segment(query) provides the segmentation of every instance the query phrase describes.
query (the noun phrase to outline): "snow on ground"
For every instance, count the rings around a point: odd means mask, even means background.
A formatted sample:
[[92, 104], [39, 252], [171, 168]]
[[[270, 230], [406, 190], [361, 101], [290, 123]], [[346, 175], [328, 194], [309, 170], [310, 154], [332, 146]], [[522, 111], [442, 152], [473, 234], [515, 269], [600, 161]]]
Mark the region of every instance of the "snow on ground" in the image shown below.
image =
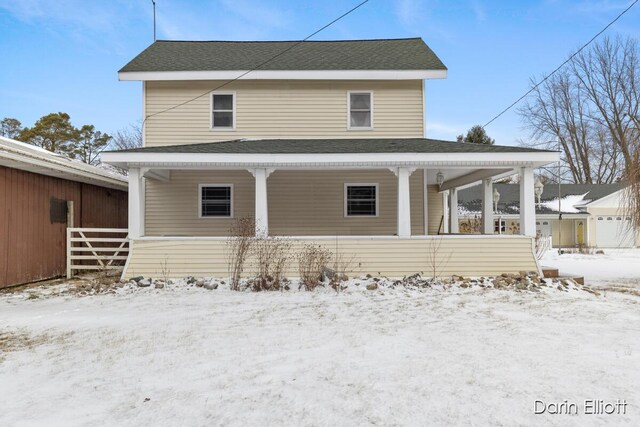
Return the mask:
[[[639, 425], [640, 408], [640, 297], [610, 292], [597, 296], [580, 290], [558, 291], [551, 287], [540, 293], [480, 288], [380, 289], [371, 292], [361, 287], [338, 294], [330, 290], [257, 293], [167, 285], [164, 289], [124, 288], [115, 294], [80, 297], [75, 295], [40, 296], [26, 292], [0, 295], [0, 335], [21, 337], [3, 352], [0, 338], [0, 425], [215, 425], [242, 426], [289, 425], [293, 426], [380, 425]], [[583, 415], [583, 399], [627, 400], [627, 415]], [[576, 401], [581, 415], [533, 415], [535, 399], [551, 402]]]
[[555, 249], [548, 252], [539, 263], [543, 266], [558, 268], [561, 274], [571, 274], [585, 277], [585, 283], [591, 286], [604, 287], [614, 285], [622, 285], [640, 288], [640, 249], [603, 249], [604, 254], [560, 254]]

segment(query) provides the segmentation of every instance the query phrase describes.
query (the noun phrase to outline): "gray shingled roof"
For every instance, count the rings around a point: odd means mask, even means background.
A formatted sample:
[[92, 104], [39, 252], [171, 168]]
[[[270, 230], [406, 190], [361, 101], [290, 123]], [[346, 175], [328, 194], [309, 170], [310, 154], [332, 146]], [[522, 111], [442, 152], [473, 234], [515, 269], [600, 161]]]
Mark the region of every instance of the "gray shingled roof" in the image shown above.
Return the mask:
[[[618, 183], [609, 184], [561, 184], [560, 193], [563, 199], [569, 196], [578, 196], [585, 195], [585, 201], [590, 202], [600, 199], [624, 188], [624, 183]], [[519, 214], [519, 184], [493, 184], [500, 194], [498, 206], [498, 212], [502, 214]], [[458, 203], [462, 212], [469, 213], [475, 213], [480, 212], [482, 208], [481, 193], [481, 184], [458, 191]], [[543, 187], [541, 198], [542, 205], [536, 204], [536, 214], [553, 214], [558, 212], [544, 206], [544, 202], [550, 201], [558, 199], [558, 184], [548, 184]]]
[[349, 153], [506, 153], [543, 152], [548, 151], [520, 147], [478, 144], [418, 138], [400, 139], [376, 139], [275, 139], [253, 140], [239, 140], [181, 145], [156, 146], [124, 150], [118, 152], [167, 153], [196, 153], [209, 154], [213, 153], [266, 154], [317, 154], [330, 153], [334, 154]]
[[[446, 70], [445, 66], [421, 38], [398, 39], [325, 41], [306, 41], [258, 68], [261, 70]], [[210, 71], [247, 70], [255, 68], [294, 45], [298, 41], [156, 41], [123, 67], [119, 72], [192, 71]]]

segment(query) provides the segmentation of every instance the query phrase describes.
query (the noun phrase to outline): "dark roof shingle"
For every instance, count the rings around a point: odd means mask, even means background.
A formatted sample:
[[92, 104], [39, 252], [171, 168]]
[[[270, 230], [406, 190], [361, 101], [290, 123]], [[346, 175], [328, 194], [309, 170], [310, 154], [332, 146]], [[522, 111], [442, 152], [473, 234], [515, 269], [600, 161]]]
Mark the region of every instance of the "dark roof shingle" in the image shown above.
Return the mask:
[[464, 143], [431, 139], [417, 138], [394, 139], [386, 138], [375, 139], [285, 139], [239, 140], [181, 145], [174, 145], [147, 147], [118, 151], [122, 152], [167, 153], [196, 153], [209, 154], [213, 153], [264, 154], [330, 154], [363, 153], [507, 153], [550, 152], [546, 150], [539, 150], [521, 147]]
[[[585, 202], [591, 202], [600, 199], [616, 192], [624, 188], [625, 184], [621, 182], [609, 184], [561, 184], [560, 190], [561, 197], [585, 195]], [[519, 184], [503, 184], [495, 183], [494, 187], [500, 195], [498, 206], [498, 211], [502, 214], [518, 214], [520, 201], [519, 198], [520, 193]], [[471, 187], [458, 191], [458, 203], [464, 212], [480, 212], [482, 204], [481, 185]], [[557, 213], [557, 210], [549, 209], [544, 203], [550, 201], [557, 200], [559, 192], [558, 185], [552, 183], [544, 185], [541, 200], [542, 204], [536, 204], [536, 214], [546, 214]]]
[[249, 70], [259, 66], [258, 70], [446, 70], [445, 66], [432, 50], [419, 38], [399, 39], [324, 41], [305, 41], [282, 54], [282, 52], [299, 42], [295, 41], [156, 41], [148, 47], [122, 68], [120, 72], [195, 71], [210, 71]]

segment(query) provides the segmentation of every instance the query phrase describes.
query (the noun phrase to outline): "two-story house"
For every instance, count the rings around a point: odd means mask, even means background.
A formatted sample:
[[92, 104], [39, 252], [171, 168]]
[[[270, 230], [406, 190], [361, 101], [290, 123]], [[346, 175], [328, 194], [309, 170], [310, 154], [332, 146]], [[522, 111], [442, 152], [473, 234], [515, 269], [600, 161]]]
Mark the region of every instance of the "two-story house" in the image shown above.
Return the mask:
[[[317, 243], [354, 257], [353, 273], [381, 273], [391, 277], [430, 271], [437, 257], [438, 274], [487, 274], [538, 269], [531, 245], [535, 231], [534, 168], [558, 160], [558, 153], [516, 147], [467, 144], [425, 138], [425, 80], [446, 78], [448, 69], [420, 37], [409, 39], [281, 42], [156, 41], [118, 72], [121, 80], [142, 81], [144, 125], [144, 148], [105, 153], [102, 160], [129, 170], [129, 229], [132, 249], [124, 275], [157, 275], [163, 262], [173, 276], [199, 275], [218, 276], [227, 275], [225, 244], [233, 218], [254, 216], [258, 235], [280, 235], [293, 240], [294, 244]], [[515, 173], [520, 174], [522, 236], [493, 235], [492, 180]], [[459, 235], [457, 206], [457, 189], [483, 182], [484, 235]]]

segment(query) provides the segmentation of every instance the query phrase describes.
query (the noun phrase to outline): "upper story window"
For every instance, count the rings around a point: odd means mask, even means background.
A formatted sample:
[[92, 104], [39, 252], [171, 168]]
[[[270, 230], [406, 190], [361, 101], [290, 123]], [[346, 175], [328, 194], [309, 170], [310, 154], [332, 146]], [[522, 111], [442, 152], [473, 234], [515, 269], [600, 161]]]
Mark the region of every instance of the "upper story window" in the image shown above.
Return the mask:
[[378, 183], [352, 184], [348, 184], [345, 184], [345, 217], [358, 216], [378, 216]]
[[348, 129], [353, 130], [369, 130], [373, 129], [373, 93], [370, 91], [348, 91]]
[[211, 94], [211, 128], [214, 130], [235, 130], [235, 103], [235, 92], [216, 92]]
[[201, 184], [199, 187], [199, 218], [233, 218], [233, 184]]

